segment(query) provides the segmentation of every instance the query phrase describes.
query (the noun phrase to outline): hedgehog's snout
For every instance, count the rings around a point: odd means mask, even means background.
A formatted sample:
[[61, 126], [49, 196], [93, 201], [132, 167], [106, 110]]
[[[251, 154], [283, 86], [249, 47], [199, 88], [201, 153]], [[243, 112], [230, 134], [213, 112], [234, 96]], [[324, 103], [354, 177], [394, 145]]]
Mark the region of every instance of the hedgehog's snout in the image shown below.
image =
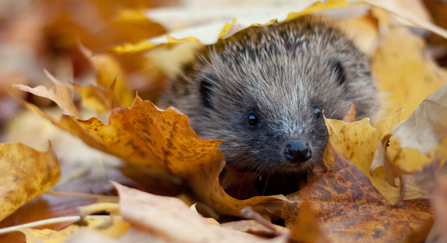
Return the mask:
[[310, 147], [308, 143], [304, 140], [295, 140], [287, 143], [287, 144], [284, 151], [284, 155], [287, 160], [293, 163], [303, 163], [310, 159], [312, 156], [312, 152]]

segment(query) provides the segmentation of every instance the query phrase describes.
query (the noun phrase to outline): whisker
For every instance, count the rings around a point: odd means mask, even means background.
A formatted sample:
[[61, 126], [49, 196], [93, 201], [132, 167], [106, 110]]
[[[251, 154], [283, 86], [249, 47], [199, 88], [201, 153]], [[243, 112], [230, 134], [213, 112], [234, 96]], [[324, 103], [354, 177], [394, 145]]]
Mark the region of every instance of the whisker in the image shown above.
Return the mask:
[[266, 190], [270, 175], [270, 172], [269, 174], [268, 172], [267, 177], [264, 187], [262, 194], [263, 197], [265, 194], [265, 190]]

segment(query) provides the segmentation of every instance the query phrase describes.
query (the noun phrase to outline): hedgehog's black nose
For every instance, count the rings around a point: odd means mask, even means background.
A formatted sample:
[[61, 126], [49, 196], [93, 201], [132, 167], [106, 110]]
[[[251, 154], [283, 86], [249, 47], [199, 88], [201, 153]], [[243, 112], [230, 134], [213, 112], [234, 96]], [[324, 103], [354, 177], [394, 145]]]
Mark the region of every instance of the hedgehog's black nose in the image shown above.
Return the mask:
[[307, 142], [303, 140], [296, 140], [289, 142], [286, 146], [284, 153], [285, 157], [291, 162], [297, 163], [301, 163], [306, 161], [310, 159], [312, 155], [311, 149]]

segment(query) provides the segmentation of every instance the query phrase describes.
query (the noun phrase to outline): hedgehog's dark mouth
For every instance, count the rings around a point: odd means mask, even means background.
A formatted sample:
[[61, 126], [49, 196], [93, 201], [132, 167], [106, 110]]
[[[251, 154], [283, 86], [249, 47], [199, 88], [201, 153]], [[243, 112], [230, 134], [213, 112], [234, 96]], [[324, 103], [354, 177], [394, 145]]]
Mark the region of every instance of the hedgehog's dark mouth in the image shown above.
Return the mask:
[[[313, 158], [305, 162], [301, 163], [291, 163], [287, 160], [283, 158], [277, 158], [279, 159], [260, 161], [262, 160], [247, 162], [249, 161], [238, 161], [235, 164], [234, 161], [227, 161], [228, 164], [235, 165], [234, 168], [241, 172], [254, 172], [258, 174], [264, 175], [273, 174], [294, 174], [298, 176], [306, 173], [312, 171], [315, 166], [323, 163], [321, 158]], [[250, 166], [245, 166], [248, 164]]]

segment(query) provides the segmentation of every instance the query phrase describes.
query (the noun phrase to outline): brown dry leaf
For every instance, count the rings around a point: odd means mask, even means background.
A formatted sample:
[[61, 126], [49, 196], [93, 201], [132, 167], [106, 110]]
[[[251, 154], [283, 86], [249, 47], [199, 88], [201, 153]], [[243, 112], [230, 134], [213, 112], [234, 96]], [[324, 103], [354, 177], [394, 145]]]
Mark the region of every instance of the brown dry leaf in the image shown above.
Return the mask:
[[375, 151], [383, 136], [391, 132], [392, 129], [398, 124], [399, 120], [400, 111], [397, 111], [375, 124], [374, 128], [372, 127], [367, 119], [351, 123], [346, 123], [342, 121], [326, 119], [326, 123], [330, 136], [329, 141], [336, 151], [355, 165], [370, 179], [372, 183], [384, 196], [389, 202], [393, 203], [397, 201], [400, 196], [401, 190], [387, 183], [383, 169], [377, 170], [371, 175], [370, 172], [370, 167], [373, 160]]
[[[432, 156], [433, 158], [432, 162], [423, 166], [421, 170], [412, 171], [410, 175], [405, 176], [405, 180], [409, 181], [411, 184], [428, 192], [434, 190], [436, 180], [441, 176], [447, 173], [447, 156]], [[433, 150], [435, 155], [437, 151], [442, 150], [444, 153], [447, 152], [447, 137], [443, 142], [441, 146]]]
[[82, 87], [75, 84], [72, 84], [75, 89], [81, 94], [82, 101], [84, 106], [93, 107], [98, 113], [102, 113], [110, 110], [116, 107], [120, 106], [120, 104], [114, 93], [115, 86], [117, 81], [114, 81], [106, 90], [101, 86], [96, 86], [90, 85], [86, 87]]
[[447, 136], [447, 85], [445, 85], [426, 98], [416, 109], [407, 120], [397, 126], [391, 133], [394, 136], [399, 139], [399, 141], [402, 147], [410, 148], [414, 148], [427, 155], [433, 147], [438, 146], [443, 139]]
[[387, 200], [373, 185], [363, 172], [332, 149], [335, 160], [335, 164], [331, 171], [318, 177], [306, 187], [295, 193], [287, 196], [294, 203], [283, 203], [281, 207], [271, 207], [272, 212], [285, 219], [288, 225], [301, 221], [304, 214], [300, 213], [303, 208], [303, 204], [307, 201], [311, 204], [315, 216], [318, 220], [324, 233], [331, 242], [397, 242], [432, 218], [428, 199], [419, 199], [405, 200], [395, 205], [390, 204]]
[[353, 103], [350, 107], [348, 111], [342, 121], [348, 123], [350, 123], [355, 122], [356, 114], [356, 103]]
[[380, 41], [379, 48], [373, 56], [372, 71], [378, 84], [378, 91], [383, 94], [388, 95], [384, 99], [385, 114], [390, 114], [399, 109], [403, 109], [401, 120], [407, 119], [410, 115], [423, 100], [432, 93], [442, 87], [447, 81], [447, 73], [438, 67], [434, 66], [433, 61], [423, 56], [424, 42], [420, 37], [413, 35], [403, 28], [396, 28], [387, 32]]
[[[446, 2], [440, 1], [424, 0], [422, 1], [430, 13], [430, 14], [434, 21], [433, 22], [437, 25], [442, 28], [447, 29], [447, 16], [446, 14], [447, 10], [447, 6]], [[433, 33], [432, 33], [428, 36], [427, 41], [428, 43], [437, 46], [446, 45], [447, 41], [446, 39], [440, 36]]]
[[428, 242], [427, 239], [428, 236], [433, 226], [434, 220], [435, 219], [432, 219], [428, 220], [421, 226], [415, 231], [414, 231], [407, 235], [407, 236], [402, 242], [406, 243], [423, 242]]
[[50, 145], [48, 151], [42, 152], [33, 149], [19, 142], [7, 143], [0, 144], [0, 172], [2, 175], [0, 179], [0, 221], [12, 213], [18, 208], [28, 201], [46, 192], [59, 181], [61, 172], [58, 160]]
[[447, 175], [442, 175], [444, 176], [439, 177], [436, 183], [435, 191], [434, 189], [433, 193], [433, 197], [431, 201], [433, 206], [433, 210], [436, 216], [434, 226], [434, 230], [438, 237], [437, 242], [445, 242], [447, 239], [447, 209], [445, 206], [447, 203]]
[[164, 197], [146, 193], [114, 183], [119, 193], [120, 199], [120, 210], [124, 218], [131, 223], [132, 226], [136, 227], [150, 235], [154, 235], [171, 242], [287, 242], [288, 238], [287, 234], [282, 235], [271, 239], [267, 239], [215, 225], [209, 223], [195, 212], [191, 211], [187, 205], [179, 199], [170, 197]]
[[314, 215], [315, 213], [312, 209], [311, 204], [306, 200], [302, 203], [299, 215], [300, 219], [292, 224], [290, 228], [291, 236], [294, 239], [300, 242], [306, 242], [325, 243], [329, 242], [326, 237], [325, 233], [321, 229], [318, 223], [317, 219]]
[[81, 119], [81, 116], [78, 111], [72, 100], [72, 90], [51, 75], [48, 71], [44, 70], [44, 71], [47, 76], [55, 85], [49, 90], [44, 86], [40, 86], [33, 88], [31, 88], [25, 85], [13, 85], [14, 87], [33, 94], [37, 96], [44, 97], [49, 99], [55, 102], [60, 108], [62, 113], [67, 115], [71, 115], [77, 118]]

